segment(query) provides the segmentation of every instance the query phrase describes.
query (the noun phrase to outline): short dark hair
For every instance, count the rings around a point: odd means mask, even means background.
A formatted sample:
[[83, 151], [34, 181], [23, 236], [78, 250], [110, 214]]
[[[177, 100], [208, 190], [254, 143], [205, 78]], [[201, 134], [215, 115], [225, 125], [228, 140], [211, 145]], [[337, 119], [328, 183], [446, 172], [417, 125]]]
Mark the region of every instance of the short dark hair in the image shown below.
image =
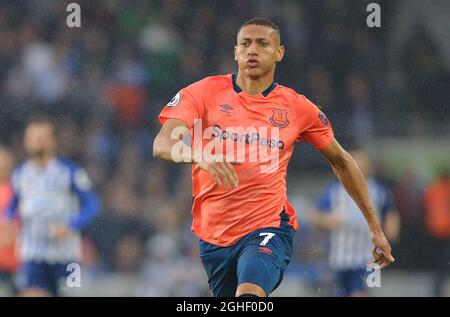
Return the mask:
[[244, 27], [250, 25], [256, 25], [265, 26], [270, 28], [274, 30], [280, 35], [280, 28], [273, 22], [265, 18], [253, 18], [243, 23], [239, 29], [238, 32]]
[[37, 113], [39, 114], [34, 114], [29, 117], [26, 124], [26, 127], [30, 127], [28, 126], [33, 125], [39, 124], [37, 125], [43, 124], [47, 124], [51, 126], [53, 131], [53, 133], [56, 137], [57, 133], [56, 128], [56, 125], [52, 117], [44, 113]]

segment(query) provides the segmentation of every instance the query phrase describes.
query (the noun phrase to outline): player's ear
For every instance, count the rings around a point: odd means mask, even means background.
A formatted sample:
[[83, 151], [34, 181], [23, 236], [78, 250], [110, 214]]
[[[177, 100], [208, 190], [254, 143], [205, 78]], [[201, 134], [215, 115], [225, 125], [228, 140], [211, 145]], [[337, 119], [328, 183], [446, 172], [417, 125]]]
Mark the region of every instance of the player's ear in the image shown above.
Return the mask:
[[237, 56], [236, 52], [237, 50], [237, 46], [234, 46], [234, 60], [237, 61]]
[[283, 59], [285, 52], [285, 47], [282, 45], [280, 45], [277, 50], [276, 57], [276, 61], [279, 62]]

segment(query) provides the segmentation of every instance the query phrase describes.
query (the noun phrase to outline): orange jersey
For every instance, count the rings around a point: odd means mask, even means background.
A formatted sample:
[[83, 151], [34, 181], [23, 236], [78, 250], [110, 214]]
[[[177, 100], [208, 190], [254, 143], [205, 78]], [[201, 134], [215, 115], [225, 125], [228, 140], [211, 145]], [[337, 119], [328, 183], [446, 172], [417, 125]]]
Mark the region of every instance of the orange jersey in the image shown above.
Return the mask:
[[[210, 174], [193, 164], [192, 171], [193, 193], [194, 200], [192, 208], [193, 223], [192, 230], [202, 240], [220, 246], [228, 246], [257, 229], [269, 227], [279, 227], [283, 219], [296, 230], [298, 226], [294, 209], [288, 202], [286, 184], [287, 167], [297, 141], [307, 141], [319, 149], [326, 147], [333, 139], [332, 127], [325, 115], [308, 99], [289, 88], [274, 83], [262, 94], [252, 96], [241, 90], [236, 84], [234, 74], [206, 78], [181, 90], [161, 112], [158, 118], [162, 124], [170, 118], [183, 120], [191, 130], [192, 135], [196, 135], [194, 124], [197, 119], [201, 119], [201, 128], [206, 137], [200, 144], [206, 149], [208, 141], [223, 142], [224, 154], [231, 149], [236, 152], [238, 145], [247, 152], [238, 154], [234, 153], [236, 160], [244, 162], [239, 165], [233, 165], [238, 175], [239, 183], [237, 188], [228, 189], [223, 185], [217, 185]], [[263, 153], [268, 150], [269, 156], [276, 152], [275, 167], [267, 171], [268, 162], [265, 156], [252, 153]]]

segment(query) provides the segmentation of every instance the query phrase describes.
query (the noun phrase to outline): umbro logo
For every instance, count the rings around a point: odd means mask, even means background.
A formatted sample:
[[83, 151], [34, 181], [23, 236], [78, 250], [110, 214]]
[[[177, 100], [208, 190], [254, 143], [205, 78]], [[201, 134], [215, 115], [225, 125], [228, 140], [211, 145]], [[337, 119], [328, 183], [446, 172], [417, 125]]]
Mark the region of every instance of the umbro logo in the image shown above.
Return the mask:
[[223, 104], [219, 106], [221, 109], [220, 111], [225, 113], [229, 115], [231, 115], [231, 111], [234, 109], [231, 105], [227, 104]]
[[270, 248], [266, 247], [259, 247], [259, 252], [267, 254], [272, 254], [272, 250]]

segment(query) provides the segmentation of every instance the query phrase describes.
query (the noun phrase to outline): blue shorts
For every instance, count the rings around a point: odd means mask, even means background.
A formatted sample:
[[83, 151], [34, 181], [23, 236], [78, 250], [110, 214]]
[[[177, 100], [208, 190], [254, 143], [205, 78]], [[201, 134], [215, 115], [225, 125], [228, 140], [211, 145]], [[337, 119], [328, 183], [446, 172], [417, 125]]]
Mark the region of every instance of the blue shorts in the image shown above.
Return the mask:
[[208, 282], [214, 297], [234, 297], [236, 292], [237, 286], [243, 283], [252, 283], [257, 285], [264, 289], [267, 296], [276, 289], [282, 280], [285, 269], [290, 260], [293, 247], [294, 231], [291, 226], [285, 224], [280, 228], [267, 228], [259, 229], [245, 236], [233, 245], [228, 247], [220, 247], [200, 240], [200, 256], [203, 264], [208, 276]]
[[59, 264], [61, 263], [52, 264], [45, 262], [36, 262], [32, 261], [23, 263], [21, 269], [19, 273], [19, 290], [22, 290], [30, 288], [38, 288], [47, 292], [54, 296], [58, 296], [58, 287], [61, 280], [67, 277], [71, 273], [66, 270], [68, 264]]
[[367, 291], [367, 287], [366, 280], [367, 273], [365, 268], [359, 268], [361, 269], [345, 270], [337, 271], [336, 274], [338, 293], [337, 295], [342, 296], [348, 296], [355, 292], [363, 292]]

